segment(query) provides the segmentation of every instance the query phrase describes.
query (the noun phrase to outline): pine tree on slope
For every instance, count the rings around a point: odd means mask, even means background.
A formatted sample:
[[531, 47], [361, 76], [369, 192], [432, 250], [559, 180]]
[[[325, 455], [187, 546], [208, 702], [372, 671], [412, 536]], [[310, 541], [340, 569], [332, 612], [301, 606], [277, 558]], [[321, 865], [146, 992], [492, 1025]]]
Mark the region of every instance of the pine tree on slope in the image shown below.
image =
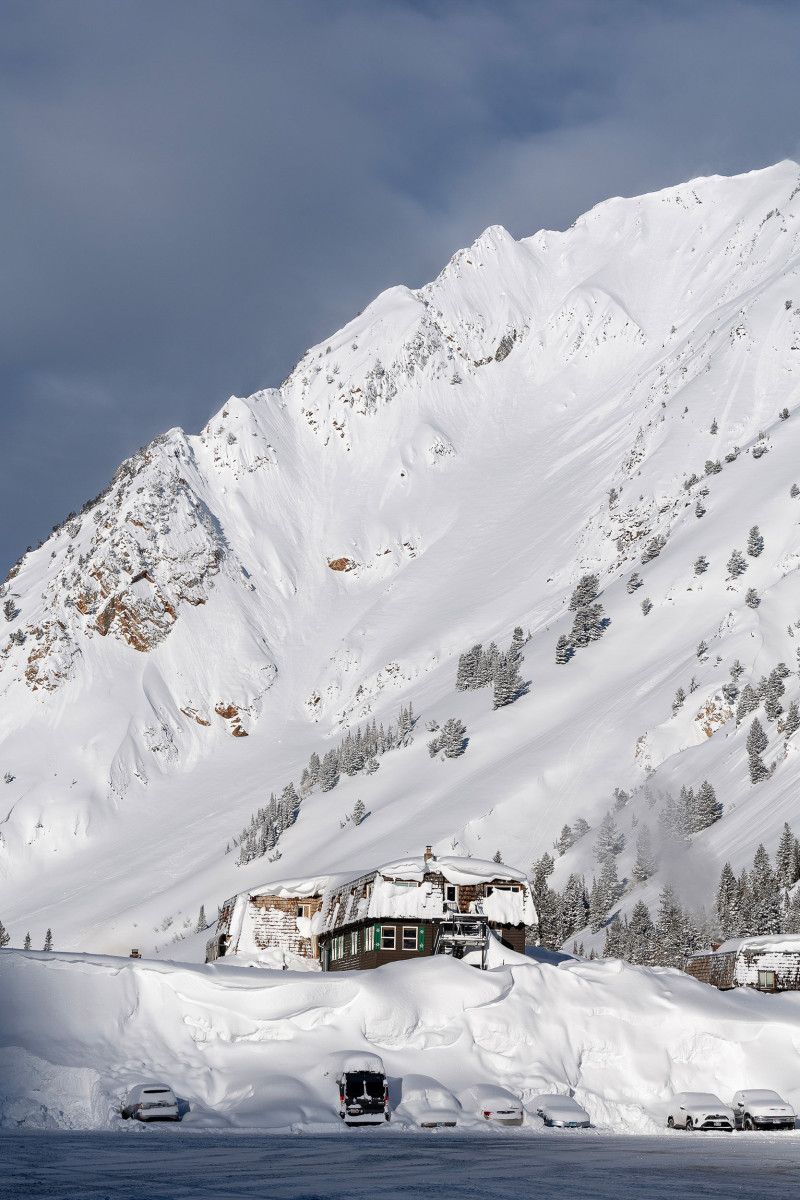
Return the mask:
[[45, 937], [43, 948], [44, 951], [52, 951], [53, 947], [53, 942], [51, 929], [48, 927]]
[[0, 923], [0, 948], [4, 947], [8, 945], [10, 941], [10, 936], [1, 920]]
[[683, 911], [674, 889], [669, 883], [662, 888], [659, 900], [659, 910], [656, 926], [658, 934], [658, 945], [655, 960], [661, 966], [682, 967], [684, 956], [684, 918]]
[[769, 856], [764, 846], [760, 844], [755, 853], [752, 870], [750, 874], [750, 885], [752, 897], [752, 922], [754, 934], [759, 935], [777, 934], [780, 928], [781, 912], [781, 898], [778, 882], [770, 862]]
[[203, 903], [201, 904], [195, 930], [198, 933], [202, 932], [207, 928], [208, 922], [207, 922]]
[[656, 939], [656, 931], [648, 906], [640, 899], [633, 908], [628, 926], [628, 936], [627, 957], [630, 962], [637, 965], [649, 965], [652, 961], [654, 947]]
[[648, 826], [644, 824], [639, 832], [636, 843], [636, 860], [632, 872], [633, 878], [638, 882], [644, 882], [653, 875], [657, 868], [658, 864], [653, 851], [650, 831]]
[[800, 877], [800, 846], [788, 823], [785, 823], [778, 845], [775, 858], [777, 879], [781, 887], [789, 889]]

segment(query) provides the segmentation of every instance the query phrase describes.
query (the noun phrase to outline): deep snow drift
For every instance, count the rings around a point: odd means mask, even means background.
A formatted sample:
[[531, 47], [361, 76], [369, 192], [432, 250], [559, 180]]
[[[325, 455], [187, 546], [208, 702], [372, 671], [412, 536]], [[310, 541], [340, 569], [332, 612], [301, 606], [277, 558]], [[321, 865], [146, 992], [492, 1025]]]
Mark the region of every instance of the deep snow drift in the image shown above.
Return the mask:
[[[563, 233], [541, 232], [520, 242], [492, 227], [420, 291], [394, 287], [301, 361], [281, 388], [230, 400], [196, 437], [174, 428], [122, 465], [107, 493], [16, 564], [3, 589], [7, 633], [0, 643], [0, 904], [0, 916], [18, 946], [29, 930], [37, 947], [51, 926], [56, 947], [126, 954], [131, 947], [199, 960], [203, 938], [190, 936], [202, 902], [210, 920], [221, 900], [269, 877], [362, 870], [433, 844], [435, 852], [502, 858], [525, 869], [578, 816], [596, 826], [616, 787], [636, 791], [622, 819], [630, 844], [619, 860], [620, 875], [631, 874], [633, 820], [656, 822], [658, 794], [710, 779], [724, 808], [721, 822], [695, 836], [687, 854], [625, 898], [650, 902], [668, 874], [687, 900], [706, 900], [726, 857], [738, 872], [762, 838], [772, 852], [785, 819], [800, 827], [798, 741], [767, 722], [769, 779], [750, 785], [744, 739], [721, 692], [736, 657], [745, 668], [740, 687], [787, 663], [785, 706], [796, 697], [800, 578], [798, 426], [800, 168], [788, 162], [746, 176], [702, 179], [652, 195], [601, 204]], [[418, 718], [413, 745], [384, 755], [375, 774], [346, 777], [331, 791], [312, 790], [270, 856], [240, 868], [225, 849], [253, 813], [360, 720], [389, 724], [411, 700]], [[490, 691], [455, 692], [457, 657], [475, 642], [506, 644], [516, 624], [529, 634], [522, 665], [529, 692], [512, 705], [492, 712]], [[554, 645], [573, 623], [566, 605], [577, 578], [596, 570], [609, 626], [602, 638], [557, 666]], [[453, 716], [467, 724], [467, 753], [444, 762], [427, 754], [425, 723]], [[588, 836], [558, 860], [554, 884], [594, 867]], [[734, 579], [725, 564], [757, 523], [765, 549]], [[345, 820], [360, 798], [368, 815], [360, 824]], [[670, 705], [679, 685], [687, 700], [674, 714]], [[628, 592], [631, 571], [639, 571], [644, 587]]]
[[392, 1117], [387, 1133], [415, 1128], [421, 1103], [456, 1111], [461, 1129], [489, 1131], [469, 1093], [478, 1084], [497, 1084], [513, 1092], [529, 1109], [523, 1130], [507, 1130], [508, 1136], [542, 1129], [532, 1110], [537, 1093], [572, 1092], [600, 1130], [642, 1134], [663, 1128], [665, 1103], [676, 1090], [712, 1090], [727, 1100], [741, 1087], [772, 1087], [797, 1107], [800, 1103], [796, 1048], [800, 995], [766, 996], [743, 990], [723, 995], [676, 971], [630, 967], [616, 961], [517, 961], [483, 972], [444, 957], [394, 964], [371, 972], [318, 974], [124, 960], [100, 956], [0, 951], [3, 1020], [0, 1029], [0, 1124], [7, 1127], [138, 1129], [116, 1115], [120, 1099], [137, 1081], [163, 1079], [190, 1108], [182, 1128], [335, 1131], [351, 1136], [335, 1114], [337, 1095], [328, 1057], [346, 1051], [379, 1053], [389, 1074]]

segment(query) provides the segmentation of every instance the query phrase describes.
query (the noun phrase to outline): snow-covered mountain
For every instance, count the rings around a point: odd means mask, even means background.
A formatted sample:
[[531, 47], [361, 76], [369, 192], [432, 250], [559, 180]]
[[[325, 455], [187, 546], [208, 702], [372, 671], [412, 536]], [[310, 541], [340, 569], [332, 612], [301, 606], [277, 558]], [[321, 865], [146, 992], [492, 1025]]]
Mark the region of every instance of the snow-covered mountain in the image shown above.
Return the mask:
[[[8, 620], [0, 649], [0, 914], [16, 945], [52, 926], [56, 948], [117, 952], [162, 945], [227, 896], [271, 877], [365, 868], [425, 846], [528, 866], [578, 816], [596, 826], [617, 787], [633, 793], [620, 824], [656, 819], [659, 794], [711, 780], [724, 816], [625, 900], [651, 899], [668, 871], [698, 900], [707, 899], [725, 858], [740, 868], [762, 839], [772, 852], [784, 821], [800, 823], [798, 738], [766, 718], [768, 780], [751, 785], [743, 725], [721, 690], [736, 659], [744, 666], [739, 689], [786, 663], [784, 707], [799, 696], [800, 538], [798, 387], [800, 380], [800, 167], [786, 162], [745, 176], [701, 179], [651, 195], [602, 203], [564, 232], [541, 232], [520, 242], [493, 226], [420, 291], [393, 287], [329, 340], [309, 350], [281, 387], [229, 401], [196, 437], [173, 428], [120, 467], [108, 490], [12, 568], [1, 595]], [[378, 770], [310, 791], [271, 855], [240, 867], [225, 849], [255, 811], [360, 723], [390, 724], [410, 701], [417, 719], [413, 745], [382, 756]], [[515, 625], [523, 628], [525, 696], [494, 712], [490, 690], [455, 691], [457, 658], [475, 642], [507, 646]], [[586, 572], [598, 573], [607, 627], [603, 636], [558, 665], [555, 643], [572, 628], [569, 596]], [[453, 716], [467, 725], [468, 749], [453, 760], [429, 756], [425, 724]], [[558, 859], [555, 881], [593, 868], [590, 836]], [[765, 546], [738, 577], [726, 565], [756, 524]], [[369, 814], [359, 826], [345, 820], [359, 798]], [[619, 863], [630, 874], [630, 846]], [[635, 570], [644, 586], [628, 591]]]

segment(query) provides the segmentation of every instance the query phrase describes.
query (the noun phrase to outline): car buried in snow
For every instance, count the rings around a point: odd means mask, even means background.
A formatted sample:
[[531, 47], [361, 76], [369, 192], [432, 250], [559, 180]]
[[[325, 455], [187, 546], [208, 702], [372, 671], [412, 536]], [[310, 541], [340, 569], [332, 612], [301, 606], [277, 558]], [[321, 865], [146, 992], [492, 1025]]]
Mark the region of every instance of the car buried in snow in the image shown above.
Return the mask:
[[512, 1094], [503, 1088], [495, 1085], [475, 1085], [460, 1095], [464, 1109], [472, 1109], [485, 1120], [509, 1126], [519, 1126], [523, 1124], [524, 1114], [521, 1102]]
[[782, 1129], [794, 1129], [796, 1115], [793, 1109], [777, 1092], [766, 1089], [744, 1089], [735, 1093], [732, 1104], [736, 1120], [737, 1127], [747, 1130]]
[[174, 1093], [169, 1086], [156, 1082], [135, 1085], [129, 1092], [119, 1111], [124, 1119], [134, 1118], [141, 1121], [162, 1120], [180, 1121], [180, 1115], [178, 1103]]
[[674, 1096], [668, 1109], [667, 1124], [668, 1128], [682, 1128], [688, 1131], [718, 1129], [731, 1133], [735, 1127], [735, 1118], [733, 1109], [727, 1106], [714, 1093], [692, 1092], [682, 1092]]
[[557, 1094], [547, 1094], [536, 1097], [534, 1103], [537, 1114], [543, 1118], [545, 1125], [560, 1128], [587, 1128], [591, 1125], [588, 1113], [571, 1097]]
[[382, 1060], [379, 1056], [372, 1053], [346, 1052], [332, 1055], [325, 1073], [334, 1077], [338, 1091], [337, 1114], [346, 1125], [381, 1124], [390, 1119], [389, 1108], [388, 1082]]

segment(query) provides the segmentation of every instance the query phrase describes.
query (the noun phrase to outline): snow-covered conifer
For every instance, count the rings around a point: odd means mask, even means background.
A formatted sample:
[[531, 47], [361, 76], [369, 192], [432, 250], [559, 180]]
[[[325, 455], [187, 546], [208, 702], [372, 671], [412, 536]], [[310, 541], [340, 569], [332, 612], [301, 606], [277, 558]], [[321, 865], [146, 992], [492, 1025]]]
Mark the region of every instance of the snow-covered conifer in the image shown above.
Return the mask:
[[562, 894], [562, 931], [564, 940], [586, 927], [589, 913], [589, 904], [584, 881], [582, 877], [574, 873], [569, 878]]
[[710, 427], [710, 433], [715, 436], [718, 432], [718, 424], [715, 416]]
[[51, 929], [48, 927], [45, 937], [43, 948], [44, 951], [52, 951], [53, 947], [53, 941]]
[[204, 931], [208, 925], [206, 918], [204, 906], [205, 905], [201, 904], [195, 928], [195, 932], [199, 933]]
[[758, 718], [754, 718], [751, 724], [746, 741], [746, 748], [749, 755], [760, 754], [766, 749], [768, 743], [768, 739]]
[[604, 958], [627, 959], [628, 931], [626, 922], [621, 919], [619, 914], [616, 914], [606, 929], [605, 939], [602, 956]]
[[760, 600], [757, 590], [754, 587], [747, 590], [745, 597], [745, 603], [752, 609], [759, 608]]
[[647, 825], [643, 824], [636, 839], [636, 858], [632, 873], [633, 878], [638, 882], [643, 882], [652, 876], [657, 869], [658, 863], [653, 850], [650, 831]]
[[10, 936], [1, 920], [0, 923], [0, 948], [4, 947], [8, 945], [10, 941]]
[[603, 861], [598, 882], [601, 902], [604, 906], [604, 911], [608, 912], [618, 900], [621, 889], [617, 871], [616, 860], [613, 856], [609, 856]]
[[332, 749], [325, 754], [321, 764], [319, 777], [320, 787], [323, 792], [327, 792], [333, 789], [339, 781], [339, 773], [338, 758], [336, 750]]
[[800, 486], [796, 483], [792, 483], [790, 490], [790, 496], [795, 499], [800, 493]]
[[779, 884], [770, 862], [769, 856], [763, 844], [759, 844], [754, 856], [753, 868], [750, 874], [750, 886], [752, 897], [752, 926], [754, 935], [766, 935], [779, 933], [781, 914], [781, 901]]
[[790, 414], [788, 409], [789, 408], [785, 407], [779, 411], [779, 418], [782, 420], [787, 420]]
[[4, 602], [3, 607], [3, 612], [6, 620], [10, 622], [14, 620], [17, 614], [17, 610], [13, 598], [8, 597]]
[[719, 817], [719, 805], [717, 801], [715, 790], [708, 780], [704, 780], [697, 792], [694, 805], [694, 827], [697, 831], [710, 827]]
[[615, 801], [614, 806], [614, 811], [619, 812], [626, 807], [631, 797], [625, 790], [615, 786], [613, 793]]
[[458, 718], [450, 718], [444, 723], [439, 740], [440, 747], [446, 757], [453, 758], [461, 755], [466, 748], [466, 727]]
[[594, 856], [600, 865], [608, 858], [620, 853], [624, 847], [625, 839], [618, 829], [612, 813], [607, 811], [600, 823], [594, 845]]
[[590, 831], [591, 827], [587, 821], [584, 818], [580, 817], [575, 820], [573, 827], [574, 840], [577, 841]]
[[729, 862], [726, 862], [721, 873], [716, 895], [715, 910], [721, 935], [724, 940], [738, 935], [739, 923], [739, 908], [738, 904], [739, 892], [738, 884]]
[[571, 644], [567, 635], [563, 634], [559, 636], [556, 644], [555, 661], [559, 666], [567, 663], [571, 657], [573, 652]]
[[366, 813], [366, 808], [362, 800], [358, 798], [355, 803], [354, 807], [351, 814], [351, 819], [354, 825], [357, 826], [364, 820]]
[[569, 638], [570, 643], [575, 647], [583, 647], [594, 641], [599, 640], [605, 631], [607, 622], [604, 618], [602, 604], [593, 604], [588, 606], [579, 608], [576, 612]]
[[27, 932], [24, 940], [23, 949], [27, 950], [31, 950], [31, 936], [29, 932]]
[[684, 703], [686, 698], [686, 693], [682, 687], [678, 687], [672, 705], [672, 709], [673, 713], [677, 713]]
[[765, 696], [765, 714], [769, 720], [777, 720], [783, 711], [780, 699], [785, 693], [785, 689], [780, 671], [777, 667], [769, 675]]
[[641, 609], [644, 616], [648, 615], [651, 611], [653, 607], [652, 603], [649, 598], [644, 598], [641, 603]]
[[502, 856], [500, 850], [498, 849], [493, 856], [492, 861], [499, 864], [503, 862]]
[[751, 712], [756, 710], [759, 706], [760, 701], [754, 689], [747, 683], [742, 690], [736, 712], [736, 720], [738, 724]]
[[744, 573], [747, 569], [748, 565], [741, 551], [737, 549], [734, 549], [728, 561], [727, 566], [728, 572], [730, 577], [735, 578]]
[[595, 574], [587, 574], [582, 576], [574, 590], [569, 605], [569, 611], [576, 611], [592, 604], [597, 599], [599, 588], [599, 577]]
[[731, 666], [729, 670], [731, 677], [734, 681], [738, 681], [738, 680], [744, 672], [745, 668], [737, 658]]
[[705, 474], [708, 475], [719, 473], [722, 471], [722, 466], [720, 460], [710, 460], [710, 459], [705, 462], [704, 466]]
[[319, 756], [316, 752], [312, 752], [309, 760], [308, 773], [310, 782], [312, 786], [319, 782], [321, 767]]
[[788, 823], [785, 823], [778, 845], [775, 858], [777, 879], [780, 886], [784, 888], [790, 888], [800, 877], [800, 846]]
[[633, 908], [627, 932], [628, 936], [627, 955], [628, 961], [637, 965], [648, 965], [652, 962], [656, 936], [656, 931], [648, 906], [640, 899]]
[[790, 736], [800, 728], [800, 712], [797, 701], [791, 701], [787, 714], [784, 729], [787, 736]]
[[698, 576], [704, 573], [708, 568], [709, 564], [705, 556], [701, 555], [696, 559], [693, 567], [695, 576]]
[[494, 675], [493, 688], [493, 709], [495, 710], [513, 703], [525, 691], [525, 684], [519, 672], [519, 666], [520, 660], [518, 655], [513, 656], [510, 651], [509, 654], [500, 656]]
[[785, 934], [800, 934], [800, 889], [795, 889], [790, 897], [787, 893], [781, 920], [781, 932]]
[[695, 505], [695, 515], [698, 519], [705, 515], [707, 511], [702, 499], [698, 498]]
[[756, 784], [769, 777], [769, 771], [760, 756], [754, 754], [749, 756], [748, 762], [749, 776], [752, 784]]
[[684, 913], [672, 884], [665, 884], [659, 896], [659, 909], [656, 925], [658, 937], [658, 946], [653, 960], [659, 965], [682, 968], [684, 956]]
[[551, 949], [556, 949], [562, 942], [560, 913], [561, 907], [561, 897], [549, 885], [548, 880], [554, 869], [554, 859], [546, 852], [532, 866], [530, 882], [531, 894], [538, 918], [538, 935], [540, 944]]
[[764, 548], [764, 540], [757, 525], [753, 525], [749, 532], [747, 546], [747, 552], [750, 557], [758, 557], [762, 552]]
[[568, 823], [563, 825], [560, 836], [554, 843], [554, 847], [561, 857], [574, 843], [574, 836], [571, 828]]
[[626, 587], [628, 593], [631, 594], [640, 587], [643, 586], [643, 582], [640, 578], [638, 572], [633, 572], [627, 582]]

